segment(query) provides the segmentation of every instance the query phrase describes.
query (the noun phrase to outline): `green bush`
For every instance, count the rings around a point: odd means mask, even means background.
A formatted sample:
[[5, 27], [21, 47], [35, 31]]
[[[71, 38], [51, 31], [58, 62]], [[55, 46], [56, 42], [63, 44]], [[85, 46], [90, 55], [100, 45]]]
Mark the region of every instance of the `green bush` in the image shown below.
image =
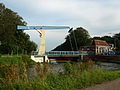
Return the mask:
[[65, 73], [68, 74], [72, 73], [73, 69], [73, 67], [71, 63], [67, 62], [65, 65], [64, 63]]
[[30, 58], [28, 55], [22, 55], [22, 61], [30, 67], [35, 64], [37, 63], [31, 59]]

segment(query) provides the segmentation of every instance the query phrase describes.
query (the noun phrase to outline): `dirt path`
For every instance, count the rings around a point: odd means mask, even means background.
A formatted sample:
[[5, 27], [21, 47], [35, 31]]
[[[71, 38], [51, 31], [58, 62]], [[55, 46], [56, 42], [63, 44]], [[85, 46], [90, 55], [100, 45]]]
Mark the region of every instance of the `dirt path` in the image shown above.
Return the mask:
[[82, 90], [120, 90], [120, 78], [112, 81], [111, 81], [101, 84], [91, 87], [83, 89], [79, 89]]

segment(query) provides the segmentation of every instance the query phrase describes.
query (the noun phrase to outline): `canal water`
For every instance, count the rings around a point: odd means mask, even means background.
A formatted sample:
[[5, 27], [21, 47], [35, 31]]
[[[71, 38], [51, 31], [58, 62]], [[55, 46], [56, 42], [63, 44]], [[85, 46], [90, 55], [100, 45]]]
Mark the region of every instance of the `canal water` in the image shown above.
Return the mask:
[[105, 70], [116, 70], [120, 69], [120, 64], [114, 63], [101, 62], [97, 62], [100, 63], [95, 65], [99, 65], [100, 69]]
[[[120, 64], [113, 63], [101, 62], [95, 62], [94, 67], [97, 68], [104, 70], [116, 70], [120, 69]], [[50, 65], [48, 69], [48, 71], [52, 72], [53, 73], [64, 73], [65, 69], [64, 67], [65, 63], [64, 64], [62, 63], [54, 63]], [[31, 77], [38, 76], [38, 74], [35, 68], [33, 67], [34, 68], [30, 68], [29, 71], [29, 76]]]
[[[98, 67], [103, 70], [116, 70], [120, 69], [120, 64], [114, 63], [100, 62], [98, 62], [93, 65], [96, 67]], [[53, 67], [55, 71], [63, 72], [64, 70], [64, 66], [63, 65], [58, 63], [59, 64], [53, 64]]]
[[[97, 68], [104, 70], [116, 70], [120, 69], [120, 64], [113, 63], [101, 62], [95, 62], [94, 67]], [[56, 63], [51, 66], [55, 73], [56, 72], [64, 72], [64, 70], [65, 70], [63, 65], [65, 65], [60, 63]]]

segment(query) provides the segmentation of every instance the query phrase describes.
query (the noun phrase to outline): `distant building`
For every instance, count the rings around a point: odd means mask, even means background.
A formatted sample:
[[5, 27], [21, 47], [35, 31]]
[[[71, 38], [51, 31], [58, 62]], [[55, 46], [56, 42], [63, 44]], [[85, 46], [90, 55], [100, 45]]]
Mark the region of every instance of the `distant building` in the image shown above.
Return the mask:
[[80, 47], [80, 51], [85, 51], [89, 54], [87, 55], [100, 55], [107, 52], [112, 51], [114, 47], [114, 45], [112, 44], [109, 45], [106, 41], [100, 40], [94, 40], [93, 39], [92, 44], [91, 46], [82, 46]]
[[100, 54], [111, 51], [111, 47], [106, 41], [100, 40], [93, 40], [92, 45], [96, 46], [95, 47], [95, 53], [96, 55]]

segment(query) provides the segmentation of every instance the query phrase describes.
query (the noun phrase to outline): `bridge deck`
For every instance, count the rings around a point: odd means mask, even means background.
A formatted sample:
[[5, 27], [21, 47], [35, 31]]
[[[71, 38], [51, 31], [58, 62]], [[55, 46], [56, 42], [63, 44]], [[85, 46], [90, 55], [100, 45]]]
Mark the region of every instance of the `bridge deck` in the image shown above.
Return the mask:
[[[46, 52], [46, 55], [51, 56], [53, 56], [60, 57], [58, 56], [62, 57], [60, 56], [69, 57], [67, 56], [72, 57], [77, 57], [81, 55], [88, 55], [88, 52], [84, 51], [49, 51], [51, 52]], [[37, 55], [37, 52], [34, 52], [31, 54], [36, 55]]]

